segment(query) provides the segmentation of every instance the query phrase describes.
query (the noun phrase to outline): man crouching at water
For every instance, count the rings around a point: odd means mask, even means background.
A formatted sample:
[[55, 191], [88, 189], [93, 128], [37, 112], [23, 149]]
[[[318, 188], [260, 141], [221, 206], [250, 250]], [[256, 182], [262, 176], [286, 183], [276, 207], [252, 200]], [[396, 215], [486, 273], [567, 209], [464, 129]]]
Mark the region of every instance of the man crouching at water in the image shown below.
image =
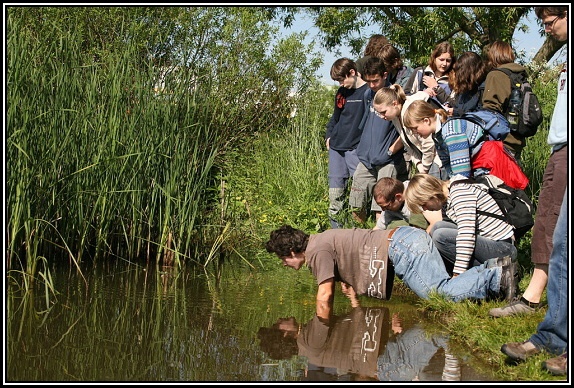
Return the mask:
[[515, 296], [517, 284], [517, 263], [511, 261], [510, 257], [489, 259], [484, 264], [472, 268], [452, 279], [447, 272], [442, 259], [430, 236], [422, 229], [406, 226], [388, 230], [356, 229], [330, 229], [318, 234], [309, 235], [300, 230], [285, 225], [270, 233], [270, 239], [266, 244], [266, 251], [275, 254], [283, 261], [283, 265], [298, 270], [304, 265], [310, 268], [319, 286], [316, 297], [318, 310], [321, 303], [333, 301], [335, 281], [342, 281], [344, 291], [368, 296], [383, 299], [390, 299], [394, 273], [415, 293], [420, 297], [426, 299], [431, 291], [435, 291], [451, 300], [499, 298], [510, 300]]

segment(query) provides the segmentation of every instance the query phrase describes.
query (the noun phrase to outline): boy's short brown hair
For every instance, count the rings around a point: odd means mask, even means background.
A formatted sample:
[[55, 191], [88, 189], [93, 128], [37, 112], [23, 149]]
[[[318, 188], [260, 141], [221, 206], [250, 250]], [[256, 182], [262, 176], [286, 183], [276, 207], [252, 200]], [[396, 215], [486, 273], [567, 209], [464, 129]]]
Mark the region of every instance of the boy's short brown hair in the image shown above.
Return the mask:
[[352, 60], [348, 58], [344, 57], [336, 60], [333, 64], [331, 68], [330, 75], [333, 80], [339, 82], [344, 79], [351, 74], [351, 70], [355, 71], [357, 74], [357, 70], [356, 63]]
[[390, 177], [383, 177], [378, 180], [373, 189], [373, 197], [377, 202], [377, 198], [381, 198], [385, 200], [385, 202], [390, 202], [394, 200], [396, 193], [404, 193], [404, 183], [396, 178]]

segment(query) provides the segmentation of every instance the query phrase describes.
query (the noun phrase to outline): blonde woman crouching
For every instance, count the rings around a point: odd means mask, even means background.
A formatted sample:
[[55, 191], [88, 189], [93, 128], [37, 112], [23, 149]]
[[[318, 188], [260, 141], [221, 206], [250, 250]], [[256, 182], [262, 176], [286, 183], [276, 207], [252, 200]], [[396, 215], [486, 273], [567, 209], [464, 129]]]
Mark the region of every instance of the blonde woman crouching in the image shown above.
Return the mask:
[[456, 175], [446, 182], [427, 174], [415, 174], [411, 179], [404, 193], [406, 203], [410, 211], [414, 214], [429, 210], [434, 211], [443, 209], [444, 220], [436, 222], [429, 230], [433, 241], [442, 256], [446, 268], [456, 276], [471, 267], [480, 265], [490, 259], [508, 256], [515, 262], [517, 255], [517, 251], [513, 239], [513, 227], [505, 221], [482, 213], [482, 212], [503, 215], [495, 200], [488, 193], [486, 187], [480, 184], [471, 183], [461, 175]]

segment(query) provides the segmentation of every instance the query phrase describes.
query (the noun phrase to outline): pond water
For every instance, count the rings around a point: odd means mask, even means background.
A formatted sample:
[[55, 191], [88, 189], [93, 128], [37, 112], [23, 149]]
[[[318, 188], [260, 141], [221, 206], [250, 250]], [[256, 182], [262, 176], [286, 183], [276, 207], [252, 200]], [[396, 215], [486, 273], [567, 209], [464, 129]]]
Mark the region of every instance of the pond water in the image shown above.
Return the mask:
[[415, 308], [416, 297], [396, 286], [391, 301], [361, 298], [361, 307], [352, 308], [339, 289], [333, 307], [333, 317], [326, 323], [315, 316], [315, 282], [307, 269], [296, 271], [278, 266], [263, 271], [248, 271], [226, 263], [223, 273], [218, 277], [184, 268], [164, 268], [117, 261], [103, 263], [84, 268], [81, 275], [74, 269], [51, 269], [55, 295], [40, 282], [31, 291], [23, 292], [20, 281], [9, 281], [6, 299], [6, 360], [5, 381], [10, 382], [219, 382], [342, 381], [412, 380], [427, 381], [493, 381], [486, 366], [466, 349], [449, 340], [441, 325], [426, 318]]

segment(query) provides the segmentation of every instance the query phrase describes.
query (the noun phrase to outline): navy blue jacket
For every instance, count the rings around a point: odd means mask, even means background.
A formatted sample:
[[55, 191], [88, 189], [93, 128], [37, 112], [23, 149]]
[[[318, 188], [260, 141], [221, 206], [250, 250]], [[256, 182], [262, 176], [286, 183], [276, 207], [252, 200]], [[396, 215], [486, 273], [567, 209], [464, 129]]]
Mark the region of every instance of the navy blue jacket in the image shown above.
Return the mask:
[[457, 97], [456, 102], [453, 108], [453, 117], [459, 117], [466, 112], [475, 111], [481, 107], [482, 93], [485, 87], [485, 81], [480, 86], [474, 90], [469, 91], [462, 93]]
[[334, 111], [327, 125], [327, 129], [325, 139], [330, 138], [329, 145], [330, 148], [337, 151], [347, 151], [356, 149], [361, 137], [362, 130], [359, 126], [364, 115], [365, 105], [363, 100], [366, 91], [370, 90], [367, 83], [357, 89], [347, 89], [341, 86], [338, 90], [335, 97]]
[[390, 147], [396, 140], [399, 136], [397, 131], [391, 121], [385, 120], [376, 114], [372, 105], [372, 100], [375, 93], [369, 88], [365, 93], [364, 102], [365, 106], [365, 110], [363, 122], [361, 123], [362, 133], [359, 144], [357, 148], [357, 154], [359, 159], [367, 169], [373, 169], [391, 163], [398, 164], [399, 160], [404, 157], [402, 152], [397, 152], [391, 157], [388, 156], [388, 151]]

